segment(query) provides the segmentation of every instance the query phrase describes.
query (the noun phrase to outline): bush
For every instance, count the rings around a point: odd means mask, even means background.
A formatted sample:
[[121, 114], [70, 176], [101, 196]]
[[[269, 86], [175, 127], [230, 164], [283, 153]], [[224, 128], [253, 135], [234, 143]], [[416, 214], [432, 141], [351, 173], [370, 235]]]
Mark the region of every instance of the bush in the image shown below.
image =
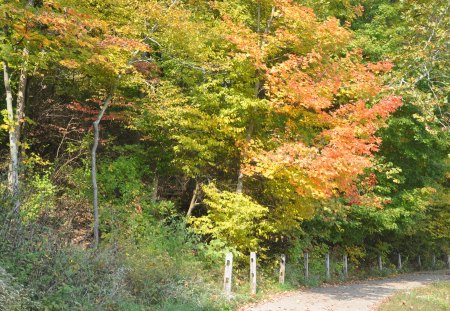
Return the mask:
[[275, 231], [273, 225], [268, 221], [269, 209], [259, 204], [246, 195], [218, 190], [213, 184], [202, 187], [206, 197], [204, 202], [208, 207], [208, 214], [197, 218], [192, 217], [191, 221], [194, 231], [199, 234], [210, 237], [219, 242], [212, 242], [211, 247], [218, 243], [224, 242], [229, 249], [234, 249], [236, 254], [247, 254], [252, 251], [257, 251], [261, 254], [267, 250], [262, 246], [262, 242], [268, 239]]
[[12, 311], [33, 310], [38, 308], [38, 304], [33, 303], [29, 297], [28, 291], [24, 289], [21, 285], [17, 284], [12, 276], [5, 271], [1, 266], [0, 269], [0, 311]]

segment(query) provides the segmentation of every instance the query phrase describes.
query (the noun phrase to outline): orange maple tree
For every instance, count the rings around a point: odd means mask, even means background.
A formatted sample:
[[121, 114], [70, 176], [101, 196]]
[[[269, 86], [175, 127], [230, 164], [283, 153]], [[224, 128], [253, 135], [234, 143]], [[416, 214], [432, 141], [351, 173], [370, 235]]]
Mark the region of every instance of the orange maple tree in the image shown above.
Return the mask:
[[[350, 48], [351, 32], [333, 17], [321, 23], [310, 9], [303, 7], [290, 0], [276, 0], [271, 3], [272, 11], [265, 32], [258, 32], [243, 24], [235, 23], [229, 17], [224, 18], [230, 33], [228, 38], [237, 47], [234, 56], [253, 65], [258, 79], [262, 81], [265, 95], [272, 117], [277, 120], [276, 127], [269, 129], [273, 137], [264, 143], [257, 137], [240, 144], [244, 156], [243, 173], [248, 176], [259, 175], [272, 179], [277, 178], [287, 180], [299, 195], [316, 199], [335, 197], [346, 197], [352, 203], [361, 203], [367, 199], [358, 189], [356, 181], [372, 164], [374, 153], [378, 150], [381, 140], [376, 134], [377, 130], [385, 125], [386, 119], [403, 103], [400, 97], [386, 95], [389, 90], [383, 83], [383, 75], [393, 67], [390, 62], [364, 63], [362, 51]], [[362, 178], [364, 182], [374, 184], [373, 178]]]

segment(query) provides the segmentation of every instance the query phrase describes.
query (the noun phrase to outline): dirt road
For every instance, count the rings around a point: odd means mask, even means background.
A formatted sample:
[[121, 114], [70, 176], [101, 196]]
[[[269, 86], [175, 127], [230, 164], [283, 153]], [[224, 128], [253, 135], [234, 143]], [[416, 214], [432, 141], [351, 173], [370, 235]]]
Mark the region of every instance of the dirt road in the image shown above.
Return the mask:
[[375, 280], [363, 281], [359, 283], [329, 287], [324, 287], [305, 290], [291, 293], [275, 298], [271, 301], [245, 307], [240, 310], [251, 311], [341, 311], [355, 310], [359, 311], [368, 310], [374, 310], [379, 303], [399, 290], [406, 290], [418, 287], [434, 281], [442, 280], [450, 282], [450, 274], [443, 272], [436, 272], [432, 273], [422, 273], [402, 275], [397, 277]]

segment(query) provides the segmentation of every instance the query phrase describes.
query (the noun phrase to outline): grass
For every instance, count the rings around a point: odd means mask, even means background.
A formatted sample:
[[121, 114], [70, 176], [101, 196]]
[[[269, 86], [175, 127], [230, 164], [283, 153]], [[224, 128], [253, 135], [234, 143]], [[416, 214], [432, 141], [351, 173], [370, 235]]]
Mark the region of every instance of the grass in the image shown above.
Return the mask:
[[415, 310], [428, 311], [445, 311], [450, 310], [450, 282], [446, 282], [441, 282], [433, 283], [424, 287], [417, 288], [412, 290], [399, 293], [393, 296], [386, 301], [379, 307], [379, 311]]

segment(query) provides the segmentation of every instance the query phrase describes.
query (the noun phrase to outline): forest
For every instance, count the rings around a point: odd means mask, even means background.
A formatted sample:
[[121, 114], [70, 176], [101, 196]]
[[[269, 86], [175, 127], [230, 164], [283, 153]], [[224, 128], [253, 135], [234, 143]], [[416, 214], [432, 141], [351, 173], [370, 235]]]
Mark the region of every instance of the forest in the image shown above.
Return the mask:
[[[449, 55], [449, 3], [441, 0], [2, 0], [0, 7], [0, 113], [0, 310], [232, 310], [255, 297], [250, 294], [248, 266], [250, 251], [258, 254], [258, 295], [301, 285], [317, 285], [324, 281], [323, 255], [330, 254], [334, 259], [348, 253], [350, 273], [357, 278], [374, 274], [378, 255], [385, 262], [385, 273], [396, 270], [397, 256], [402, 253], [404, 272], [417, 268], [417, 256], [421, 256], [424, 267], [445, 267], [450, 248]], [[233, 298], [223, 296], [223, 274], [225, 254], [233, 253]], [[286, 285], [278, 285], [279, 255], [286, 254]], [[303, 253], [310, 254], [310, 279], [303, 277]], [[340, 262], [333, 260], [332, 279], [342, 279]]]

